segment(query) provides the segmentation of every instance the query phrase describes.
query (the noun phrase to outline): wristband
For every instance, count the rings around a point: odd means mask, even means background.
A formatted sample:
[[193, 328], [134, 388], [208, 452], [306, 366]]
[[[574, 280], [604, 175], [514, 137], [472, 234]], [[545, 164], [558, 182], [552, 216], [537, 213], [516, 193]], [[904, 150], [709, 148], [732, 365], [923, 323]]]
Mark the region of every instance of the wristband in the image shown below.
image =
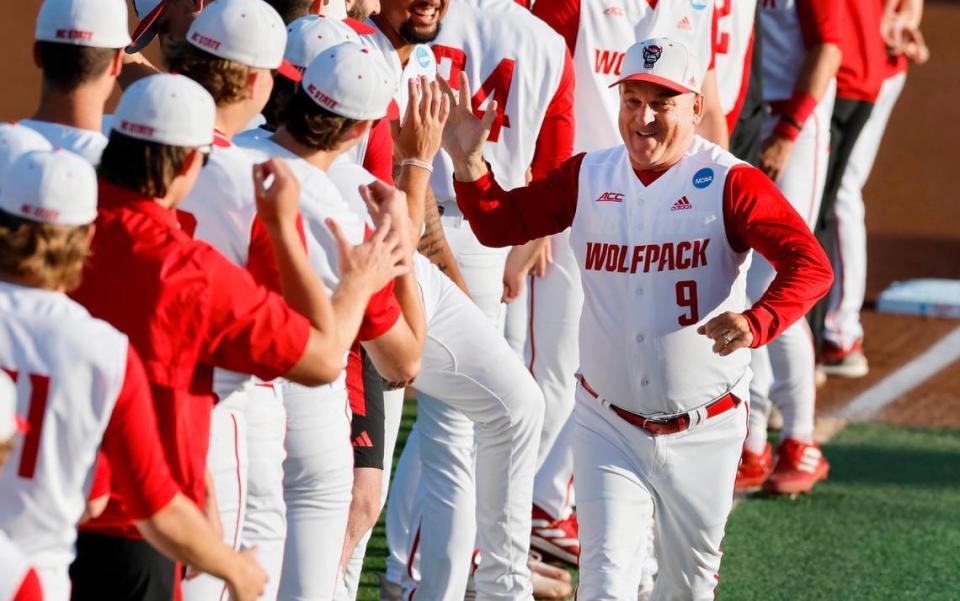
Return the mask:
[[785, 114], [777, 124], [774, 129], [774, 134], [779, 137], [787, 139], [791, 141], [796, 141], [800, 134], [802, 129], [799, 125], [787, 116]]
[[433, 167], [431, 163], [414, 158], [406, 158], [401, 161], [401, 167], [406, 166], [414, 166], [423, 169], [432, 174], [433, 170]]

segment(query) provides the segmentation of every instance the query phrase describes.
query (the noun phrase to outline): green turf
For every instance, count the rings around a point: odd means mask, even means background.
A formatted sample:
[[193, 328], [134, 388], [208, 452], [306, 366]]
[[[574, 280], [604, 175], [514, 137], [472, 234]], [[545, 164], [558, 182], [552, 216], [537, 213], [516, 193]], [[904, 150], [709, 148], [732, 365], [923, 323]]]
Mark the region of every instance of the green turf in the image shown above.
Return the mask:
[[[815, 493], [797, 499], [752, 497], [738, 504], [728, 524], [719, 598], [726, 601], [887, 600], [960, 600], [960, 430], [900, 428], [874, 424], [850, 425], [823, 448], [833, 467], [829, 480], [818, 486]], [[386, 549], [382, 521], [376, 528], [367, 553], [359, 596], [360, 601], [378, 600], [377, 574], [385, 570]], [[405, 440], [415, 414], [414, 404], [408, 402], [400, 438]]]
[[721, 575], [720, 598], [734, 600], [853, 600], [960, 599], [960, 431], [898, 428], [873, 423], [849, 426], [823, 448], [832, 465], [831, 477], [812, 493], [792, 501], [786, 498], [751, 498], [737, 506], [728, 524]]

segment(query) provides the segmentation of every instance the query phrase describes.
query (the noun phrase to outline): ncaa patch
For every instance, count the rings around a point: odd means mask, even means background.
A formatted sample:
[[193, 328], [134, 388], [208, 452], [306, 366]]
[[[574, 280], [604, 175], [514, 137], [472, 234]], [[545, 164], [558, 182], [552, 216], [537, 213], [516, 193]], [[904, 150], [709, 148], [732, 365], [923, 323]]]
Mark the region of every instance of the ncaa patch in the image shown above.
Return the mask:
[[707, 4], [706, 0], [690, 0], [691, 7], [695, 10], [700, 11], [706, 8]]
[[692, 181], [695, 188], [702, 189], [708, 187], [713, 182], [714, 176], [714, 171], [708, 167], [698, 170], [694, 175]]
[[417, 45], [415, 53], [417, 61], [421, 68], [427, 68], [431, 63], [432, 56], [430, 50], [426, 46], [422, 45]]

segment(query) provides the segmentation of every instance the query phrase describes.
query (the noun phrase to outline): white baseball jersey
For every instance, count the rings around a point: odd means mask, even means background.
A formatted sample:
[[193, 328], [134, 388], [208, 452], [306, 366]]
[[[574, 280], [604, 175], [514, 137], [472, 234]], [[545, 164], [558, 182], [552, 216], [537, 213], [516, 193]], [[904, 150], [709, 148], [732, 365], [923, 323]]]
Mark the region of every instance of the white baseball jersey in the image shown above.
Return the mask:
[[[492, 99], [498, 102], [498, 114], [484, 148], [484, 155], [506, 188], [524, 185], [537, 145], [537, 139], [551, 99], [557, 91], [563, 72], [564, 43], [562, 38], [525, 9], [508, 0], [453, 0], [443, 20], [439, 35], [431, 46], [436, 57], [438, 74], [455, 89], [459, 89], [459, 73], [466, 72], [470, 83], [474, 113], [485, 111]], [[455, 196], [452, 186], [453, 165], [447, 154], [441, 150], [435, 161], [431, 185], [438, 202], [453, 205]]]
[[716, 0], [715, 8], [717, 21], [716, 59], [717, 82], [721, 107], [726, 114], [741, 106], [747, 91], [748, 80], [746, 76], [749, 66], [748, 61], [754, 41], [753, 33], [757, 0]]
[[37, 568], [66, 567], [73, 560], [77, 521], [84, 510], [98, 450], [125, 378], [128, 342], [126, 337], [101, 320], [92, 318], [84, 308], [61, 293], [0, 282], [0, 367], [8, 372], [15, 381], [18, 392], [18, 414], [27, 418], [31, 429], [8, 459], [8, 464], [0, 474], [0, 527], [32, 561]]
[[642, 415], [675, 414], [699, 407], [726, 392], [747, 374], [750, 352], [740, 351], [720, 360], [711, 350], [712, 341], [696, 332], [696, 326], [725, 311], [741, 312], [747, 308], [746, 275], [750, 253], [735, 252], [728, 241], [724, 222], [723, 193], [727, 172], [740, 161], [699, 137], [684, 158], [646, 188], [635, 175], [624, 145], [586, 155], [580, 168], [577, 208], [571, 231], [571, 243], [581, 269], [585, 298], [580, 327], [581, 371], [592, 387], [617, 405]]
[[[619, 89], [608, 87], [619, 79], [626, 50], [635, 42], [654, 37], [665, 37], [682, 42], [698, 60], [702, 70], [700, 82], [710, 65], [713, 45], [713, 27], [714, 7], [713, 0], [622, 0], [615, 2], [604, 0], [564, 0], [564, 4], [577, 2], [579, 15], [576, 33], [576, 43], [573, 54], [577, 87], [576, 92], [575, 115], [577, 126], [576, 147], [578, 151], [589, 151], [619, 144], [621, 140], [618, 129]], [[538, 14], [547, 8], [538, 6], [534, 11]], [[548, 13], [542, 16], [550, 23]]]
[[800, 16], [796, 5], [798, 0], [779, 0], [775, 2], [762, 2], [761, 12], [763, 83], [763, 97], [765, 102], [788, 99], [792, 96], [797, 78], [804, 63], [807, 52], [802, 33]]
[[26, 119], [18, 122], [42, 134], [53, 146], [66, 149], [79, 155], [95, 166], [100, 163], [102, 153], [108, 142], [108, 138], [102, 132], [82, 129], [61, 124], [30, 119]]
[[15, 601], [15, 597], [31, 567], [25, 556], [20, 549], [0, 530], [0, 566], [4, 566], [0, 570], [0, 601]]
[[[244, 268], [250, 267], [252, 245], [255, 229], [259, 224], [256, 218], [257, 213], [252, 174], [253, 166], [262, 160], [259, 156], [231, 143], [218, 134], [208, 163], [201, 172], [191, 192], [178, 208], [181, 213], [189, 214], [195, 222], [193, 236], [197, 239], [206, 241], [232, 262]], [[214, 391], [220, 399], [224, 399], [234, 392], [256, 381], [254, 376], [218, 368], [214, 372]]]

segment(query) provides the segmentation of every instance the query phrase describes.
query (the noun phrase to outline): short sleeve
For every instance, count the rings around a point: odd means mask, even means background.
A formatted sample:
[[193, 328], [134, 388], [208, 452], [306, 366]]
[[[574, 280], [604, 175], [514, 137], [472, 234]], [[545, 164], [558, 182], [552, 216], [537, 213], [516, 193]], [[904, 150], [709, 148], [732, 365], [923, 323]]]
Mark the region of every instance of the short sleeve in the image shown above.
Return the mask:
[[210, 317], [202, 358], [203, 362], [234, 371], [256, 375], [265, 380], [271, 380], [287, 373], [299, 361], [305, 350], [311, 331], [310, 321], [289, 307], [280, 295], [256, 283], [249, 272], [231, 263], [213, 249], [207, 247], [197, 258], [210, 279], [209, 313]]

